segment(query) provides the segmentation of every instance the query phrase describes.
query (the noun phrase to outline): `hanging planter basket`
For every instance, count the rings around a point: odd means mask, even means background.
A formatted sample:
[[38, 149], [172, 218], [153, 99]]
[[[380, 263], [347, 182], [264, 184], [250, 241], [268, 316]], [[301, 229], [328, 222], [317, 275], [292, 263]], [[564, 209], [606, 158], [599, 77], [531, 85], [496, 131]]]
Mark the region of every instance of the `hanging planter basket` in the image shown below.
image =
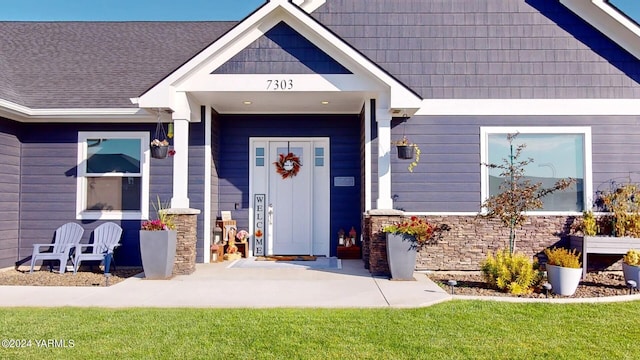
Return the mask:
[[414, 158], [414, 146], [412, 145], [397, 145], [398, 158], [401, 159], [405, 160], [409, 160]]
[[151, 157], [157, 159], [165, 159], [169, 153], [169, 143], [167, 134], [161, 121], [160, 111], [158, 108], [158, 119], [154, 139], [150, 142]]
[[169, 146], [167, 145], [152, 145], [154, 144], [150, 145], [151, 154], [152, 158], [159, 159], [164, 159], [167, 157], [168, 153]]

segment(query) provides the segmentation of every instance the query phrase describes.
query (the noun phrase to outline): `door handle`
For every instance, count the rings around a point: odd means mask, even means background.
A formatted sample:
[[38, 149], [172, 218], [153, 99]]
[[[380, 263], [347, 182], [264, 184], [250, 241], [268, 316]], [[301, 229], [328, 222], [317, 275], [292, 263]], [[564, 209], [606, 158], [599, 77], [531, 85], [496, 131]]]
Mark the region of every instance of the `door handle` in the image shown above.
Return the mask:
[[274, 212], [272, 204], [270, 203], [268, 206], [268, 221], [271, 226], [273, 223], [273, 212]]

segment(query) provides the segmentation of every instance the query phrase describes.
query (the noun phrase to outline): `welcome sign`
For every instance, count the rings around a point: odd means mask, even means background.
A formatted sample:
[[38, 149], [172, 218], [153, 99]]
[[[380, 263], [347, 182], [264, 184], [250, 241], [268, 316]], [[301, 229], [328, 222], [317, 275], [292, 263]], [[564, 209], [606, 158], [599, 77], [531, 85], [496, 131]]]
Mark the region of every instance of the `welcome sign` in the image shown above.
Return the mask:
[[265, 243], [264, 239], [265, 229], [265, 225], [266, 205], [265, 207], [266, 195], [264, 194], [255, 194], [254, 201], [254, 230], [255, 252], [256, 256], [265, 256]]

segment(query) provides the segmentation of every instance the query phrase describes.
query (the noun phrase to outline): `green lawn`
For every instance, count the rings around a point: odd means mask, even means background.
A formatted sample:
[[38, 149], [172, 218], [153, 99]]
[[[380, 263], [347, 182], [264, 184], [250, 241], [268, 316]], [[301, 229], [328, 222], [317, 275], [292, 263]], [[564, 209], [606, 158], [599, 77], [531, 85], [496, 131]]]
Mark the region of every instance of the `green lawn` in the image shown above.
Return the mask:
[[[0, 309], [0, 339], [18, 339], [31, 340], [31, 348], [0, 348], [0, 359], [144, 359], [151, 358], [176, 359], [469, 359], [640, 359], [640, 302], [612, 304], [518, 304], [491, 302], [453, 301], [422, 309], [258, 309], [144, 309], [6, 308]], [[39, 346], [38, 340], [59, 340], [47, 348]], [[67, 348], [55, 348], [64, 344]]]

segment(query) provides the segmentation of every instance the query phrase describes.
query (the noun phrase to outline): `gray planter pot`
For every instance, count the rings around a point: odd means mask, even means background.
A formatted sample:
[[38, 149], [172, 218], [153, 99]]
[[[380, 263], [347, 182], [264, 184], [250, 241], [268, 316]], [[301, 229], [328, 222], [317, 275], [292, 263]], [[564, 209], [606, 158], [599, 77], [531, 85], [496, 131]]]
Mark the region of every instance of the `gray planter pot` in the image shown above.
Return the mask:
[[574, 295], [582, 276], [582, 268], [569, 268], [546, 264], [548, 282], [552, 285], [552, 291], [556, 294], [566, 296], [570, 296]]
[[640, 266], [635, 266], [629, 265], [623, 262], [623, 271], [624, 275], [625, 283], [630, 280], [634, 280], [636, 283], [636, 289], [640, 289]]
[[140, 248], [143, 267], [146, 279], [166, 279], [171, 277], [175, 260], [176, 250], [177, 233], [175, 230], [163, 231], [152, 231], [140, 230]]
[[386, 243], [387, 247], [387, 258], [392, 280], [411, 281], [415, 280], [413, 277], [413, 273], [415, 268], [417, 252], [417, 248], [413, 240], [409, 237], [401, 235], [387, 233]]

